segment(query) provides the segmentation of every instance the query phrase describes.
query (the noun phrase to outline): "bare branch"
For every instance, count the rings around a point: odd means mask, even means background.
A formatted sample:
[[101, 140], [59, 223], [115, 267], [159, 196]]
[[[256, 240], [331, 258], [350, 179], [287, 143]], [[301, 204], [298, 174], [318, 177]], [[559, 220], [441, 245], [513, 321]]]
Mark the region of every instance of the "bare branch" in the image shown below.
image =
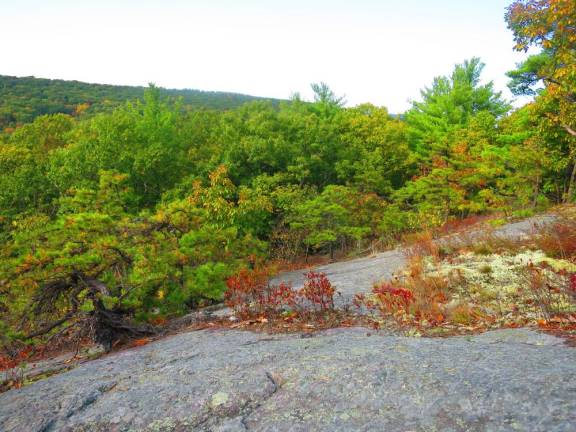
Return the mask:
[[108, 246], [107, 249], [111, 250], [117, 253], [122, 259], [124, 261], [128, 264], [132, 264], [133, 262], [132, 258], [119, 248], [112, 246]]
[[576, 131], [568, 126], [566, 125], [562, 125], [563, 128], [571, 135], [576, 137]]
[[30, 339], [49, 333], [50, 331], [64, 323], [73, 317], [75, 313], [75, 311], [67, 313], [64, 317], [37, 331], [26, 336], [25, 335], [25, 339]]

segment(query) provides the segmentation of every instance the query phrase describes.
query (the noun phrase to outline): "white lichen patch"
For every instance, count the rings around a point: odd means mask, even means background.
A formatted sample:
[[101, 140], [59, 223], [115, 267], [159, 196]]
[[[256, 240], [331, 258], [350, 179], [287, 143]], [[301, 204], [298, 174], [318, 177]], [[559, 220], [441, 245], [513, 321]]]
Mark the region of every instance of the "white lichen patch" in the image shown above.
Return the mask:
[[211, 403], [212, 407], [217, 407], [224, 404], [228, 402], [229, 396], [227, 393], [222, 392], [218, 392], [212, 396]]
[[515, 294], [525, 281], [521, 274], [529, 264], [538, 265], [549, 259], [540, 251], [527, 251], [514, 255], [476, 255], [472, 253], [465, 253], [449, 261], [444, 261], [435, 271], [439, 274], [461, 279], [465, 286], [477, 286], [483, 290], [497, 294]]
[[[426, 275], [439, 275], [449, 279], [453, 290], [453, 297], [450, 304], [466, 303], [477, 305], [490, 315], [504, 319], [508, 319], [514, 315], [529, 319], [537, 319], [542, 317], [542, 310], [537, 293], [533, 292], [527, 270], [529, 266], [548, 267], [541, 270], [551, 285], [559, 287], [565, 282], [564, 278], [555, 272], [560, 270], [575, 271], [576, 266], [568, 261], [558, 260], [547, 257], [542, 251], [533, 251], [527, 250], [515, 254], [501, 255], [497, 254], [489, 255], [478, 255], [468, 252], [446, 260], [436, 265], [426, 264]], [[558, 290], [553, 289], [546, 293], [548, 301], [560, 312], [572, 311], [575, 306]]]

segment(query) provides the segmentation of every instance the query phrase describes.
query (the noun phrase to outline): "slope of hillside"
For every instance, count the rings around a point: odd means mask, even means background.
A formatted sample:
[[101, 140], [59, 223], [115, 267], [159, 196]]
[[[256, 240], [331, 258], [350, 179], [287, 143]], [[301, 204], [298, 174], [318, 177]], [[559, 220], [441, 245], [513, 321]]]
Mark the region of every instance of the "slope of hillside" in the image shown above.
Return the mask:
[[[144, 93], [145, 87], [93, 84], [76, 81], [55, 80], [30, 77], [17, 77], [0, 75], [0, 129], [32, 121], [35, 117], [46, 114], [61, 113], [73, 114], [84, 111], [91, 112], [98, 112], [112, 108], [128, 100], [141, 99]], [[267, 99], [242, 94], [188, 89], [161, 89], [163, 96], [182, 98], [184, 106], [195, 108], [205, 108], [221, 110], [232, 109], [250, 101]]]

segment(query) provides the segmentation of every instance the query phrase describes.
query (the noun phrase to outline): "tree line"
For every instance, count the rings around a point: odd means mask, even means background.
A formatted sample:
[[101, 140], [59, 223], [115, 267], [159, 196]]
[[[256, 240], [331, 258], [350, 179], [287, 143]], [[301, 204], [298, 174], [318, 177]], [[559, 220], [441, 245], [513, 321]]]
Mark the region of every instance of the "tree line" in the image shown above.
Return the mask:
[[[17, 77], [0, 75], [0, 131], [6, 129], [10, 131], [23, 124], [31, 122], [37, 117], [42, 115], [62, 113], [77, 117], [89, 115], [105, 111], [109, 112], [128, 101], [142, 99], [145, 87], [92, 84], [76, 81], [69, 81], [54, 79], [46, 79], [31, 77]], [[182, 110], [204, 109], [226, 110], [236, 108], [245, 103], [250, 101], [266, 99], [240, 94], [225, 92], [216, 92], [186, 89], [181, 90], [171, 89], [159, 89], [164, 97], [180, 100]], [[275, 99], [268, 99], [277, 104]]]

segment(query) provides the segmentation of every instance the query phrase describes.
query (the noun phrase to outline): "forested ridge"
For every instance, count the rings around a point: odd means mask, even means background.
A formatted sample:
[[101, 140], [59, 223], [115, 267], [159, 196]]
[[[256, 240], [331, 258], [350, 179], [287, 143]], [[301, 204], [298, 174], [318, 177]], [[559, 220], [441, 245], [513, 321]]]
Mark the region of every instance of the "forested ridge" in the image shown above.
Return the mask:
[[[76, 81], [71, 81], [30, 77], [17, 77], [0, 75], [0, 130], [31, 122], [37, 117], [43, 115], [60, 113], [77, 116], [107, 111], [109, 112], [126, 102], [142, 98], [146, 87], [92, 84]], [[272, 100], [275, 104], [279, 101], [272, 99], [261, 98], [235, 93], [197, 90], [189, 89], [166, 89], [161, 88], [160, 92], [163, 97], [181, 101], [182, 109], [212, 109], [219, 110], [234, 109], [247, 102], [257, 100]]]
[[[535, 95], [534, 101], [515, 111], [491, 83], [481, 83], [482, 61], [475, 57], [456, 66], [451, 76], [435, 77], [406, 114], [393, 118], [385, 108], [366, 104], [350, 107], [324, 83], [314, 84], [315, 101], [305, 102], [296, 97], [287, 102], [254, 101], [229, 109], [185, 110], [162, 90], [151, 86], [140, 101], [125, 88], [108, 88], [106, 98], [131, 101], [86, 117], [61, 113], [44, 115], [5, 133], [0, 144], [0, 333], [5, 342], [11, 339], [29, 340], [73, 326], [99, 340], [109, 340], [113, 331], [146, 332], [148, 324], [181, 314], [199, 305], [222, 300], [228, 278], [255, 263], [344, 250], [362, 250], [375, 241], [390, 245], [405, 233], [442, 225], [450, 220], [495, 212], [522, 215], [574, 199], [576, 178], [576, 29], [576, 8], [572, 0], [514, 1], [505, 17], [521, 51], [533, 45], [542, 49], [509, 74], [514, 93]], [[3, 113], [18, 122], [16, 110]], [[138, 327], [123, 324], [129, 320], [139, 323]]]

